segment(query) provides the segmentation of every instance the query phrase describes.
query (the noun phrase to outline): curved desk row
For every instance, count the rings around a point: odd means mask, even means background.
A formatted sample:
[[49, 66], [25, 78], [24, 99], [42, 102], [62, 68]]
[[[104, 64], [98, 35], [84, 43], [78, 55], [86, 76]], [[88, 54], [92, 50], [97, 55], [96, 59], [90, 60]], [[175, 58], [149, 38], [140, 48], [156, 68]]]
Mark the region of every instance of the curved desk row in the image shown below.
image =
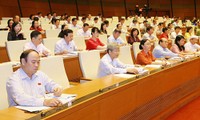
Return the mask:
[[128, 119], [134, 119], [138, 120], [145, 119], [164, 119], [182, 106], [194, 99], [200, 95], [200, 58], [197, 57], [191, 60], [177, 63], [170, 67], [162, 69], [152, 70], [149, 75], [138, 76], [139, 78], [134, 77], [130, 78], [126, 78], [113, 75], [108, 76], [98, 79], [82, 84], [76, 86], [65, 90], [64, 93], [77, 94], [77, 98], [72, 104], [72, 106], [65, 105], [61, 107], [53, 108], [49, 110], [38, 113], [27, 113], [14, 107], [3, 110], [0, 111], [0, 118], [5, 119], [44, 119], [53, 120], [57, 119], [82, 120], [89, 120], [100, 119], [105, 120]]

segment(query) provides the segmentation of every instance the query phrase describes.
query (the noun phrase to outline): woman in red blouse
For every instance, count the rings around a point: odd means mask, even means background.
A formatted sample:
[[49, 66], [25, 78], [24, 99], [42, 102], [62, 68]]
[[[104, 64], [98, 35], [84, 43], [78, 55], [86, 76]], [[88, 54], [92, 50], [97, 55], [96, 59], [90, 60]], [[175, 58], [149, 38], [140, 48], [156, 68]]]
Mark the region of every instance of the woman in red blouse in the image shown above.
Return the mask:
[[142, 50], [138, 53], [136, 60], [136, 64], [145, 65], [150, 64], [154, 61], [156, 60], [151, 51], [151, 42], [149, 40], [145, 39], [141, 40], [139, 48]]
[[43, 34], [44, 34], [44, 30], [40, 27], [38, 21], [34, 20], [32, 23], [32, 27], [31, 25], [30, 30], [33, 30], [41, 32]]
[[88, 40], [86, 42], [86, 49], [89, 50], [96, 50], [94, 49], [101, 50], [106, 49], [106, 45], [105, 45], [100, 41], [98, 37], [100, 32], [100, 31], [97, 27], [93, 27], [91, 31], [92, 37]]
[[139, 37], [138, 39], [139, 31], [137, 28], [133, 28], [131, 31], [130, 35], [128, 39], [128, 43], [132, 45], [134, 42], [140, 42], [140, 41]]

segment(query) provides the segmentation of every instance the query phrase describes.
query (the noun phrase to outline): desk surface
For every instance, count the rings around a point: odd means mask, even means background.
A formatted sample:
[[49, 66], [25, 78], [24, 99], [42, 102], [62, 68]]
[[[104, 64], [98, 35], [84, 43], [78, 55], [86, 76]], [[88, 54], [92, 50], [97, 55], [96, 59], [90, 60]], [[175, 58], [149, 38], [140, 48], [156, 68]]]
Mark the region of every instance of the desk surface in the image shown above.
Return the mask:
[[[149, 75], [138, 78], [128, 78], [130, 79], [115, 76], [113, 75], [108, 76], [70, 88], [65, 90], [64, 93], [68, 93], [77, 94], [77, 97], [72, 106], [59, 111], [51, 115], [49, 111], [51, 111], [54, 109], [43, 112], [49, 114], [45, 119], [83, 119], [110, 119], [108, 120], [124, 118], [123, 119], [129, 118], [128, 119], [134, 118], [137, 119], [163, 118], [170, 114], [170, 113], [191, 100], [200, 95], [199, 84], [200, 86], [200, 68], [199, 66], [200, 62], [200, 58], [195, 58], [195, 59], [181, 63], [179, 63], [174, 66], [163, 69], [159, 71], [154, 72]], [[0, 111], [0, 118], [5, 119], [21, 119], [36, 118], [40, 118], [40, 114], [35, 114], [25, 113], [21, 110], [12, 107], [7, 109]], [[114, 111], [116, 112], [109, 112]]]

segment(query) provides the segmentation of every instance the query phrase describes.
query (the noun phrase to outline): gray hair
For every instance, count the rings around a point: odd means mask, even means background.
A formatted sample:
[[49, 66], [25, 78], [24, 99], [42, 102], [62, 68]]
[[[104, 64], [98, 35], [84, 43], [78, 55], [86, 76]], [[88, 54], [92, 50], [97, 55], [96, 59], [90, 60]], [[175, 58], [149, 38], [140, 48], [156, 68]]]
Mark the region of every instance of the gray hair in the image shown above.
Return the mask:
[[119, 45], [116, 43], [111, 43], [107, 45], [107, 53], [110, 51], [112, 51], [116, 49], [119, 49]]

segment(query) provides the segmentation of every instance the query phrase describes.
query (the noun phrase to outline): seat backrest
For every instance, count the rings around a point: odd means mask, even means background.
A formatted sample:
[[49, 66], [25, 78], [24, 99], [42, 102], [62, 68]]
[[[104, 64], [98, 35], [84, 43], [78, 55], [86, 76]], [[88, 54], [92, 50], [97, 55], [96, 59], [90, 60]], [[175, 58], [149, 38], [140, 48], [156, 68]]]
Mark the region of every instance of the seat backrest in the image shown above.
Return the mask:
[[133, 64], [133, 61], [131, 53], [130, 46], [121, 46], [120, 48], [120, 52], [119, 57], [118, 57], [120, 61], [126, 64]]
[[44, 41], [43, 42], [44, 46], [50, 50], [53, 55], [54, 53], [55, 45], [58, 40], [60, 40], [60, 38], [46, 38], [42, 40]]
[[[68, 78], [66, 74], [64, 65], [62, 56], [48, 56], [50, 57], [41, 58], [40, 65], [40, 70], [46, 74], [57, 83], [63, 87], [64, 88], [68, 88], [70, 87]], [[56, 69], [57, 68], [59, 69]]]
[[123, 32], [120, 36], [125, 43], [127, 43], [126, 34], [124, 33]]
[[10, 61], [19, 61], [20, 60], [20, 56], [23, 51], [23, 48], [25, 44], [26, 43], [30, 41], [26, 40], [18, 40], [16, 41], [8, 41], [6, 42], [6, 46], [8, 54]]
[[9, 77], [13, 73], [12, 64], [8, 62], [9, 63], [4, 63], [0, 64], [0, 85], [1, 93], [0, 98], [1, 102], [0, 106], [0, 110], [10, 107], [9, 106], [7, 94], [6, 87], [6, 82]]
[[135, 61], [137, 56], [137, 55], [141, 50], [139, 48], [140, 42], [134, 42], [133, 45], [133, 50]]
[[100, 41], [106, 45], [107, 45], [108, 37], [107, 39], [107, 34], [101, 34], [103, 35], [99, 35], [99, 37]]
[[97, 78], [98, 68], [100, 60], [100, 52], [97, 50], [93, 50], [91, 51], [84, 51], [79, 53], [79, 61], [80, 65], [83, 75], [83, 77], [91, 79]]
[[24, 38], [25, 36], [26, 40], [30, 40], [31, 38], [30, 39], [30, 35], [32, 31], [33, 30], [27, 30], [23, 32], [24, 34]]
[[58, 37], [58, 36], [60, 32], [60, 30], [58, 29], [54, 29], [56, 30], [46, 30], [46, 38], [54, 38]]
[[83, 36], [76, 36], [74, 37], [73, 38], [73, 39], [75, 43], [75, 44], [79, 50], [80, 49], [85, 50], [86, 48], [85, 40]]
[[5, 46], [5, 42], [7, 41], [8, 31], [0, 31], [0, 46]]

